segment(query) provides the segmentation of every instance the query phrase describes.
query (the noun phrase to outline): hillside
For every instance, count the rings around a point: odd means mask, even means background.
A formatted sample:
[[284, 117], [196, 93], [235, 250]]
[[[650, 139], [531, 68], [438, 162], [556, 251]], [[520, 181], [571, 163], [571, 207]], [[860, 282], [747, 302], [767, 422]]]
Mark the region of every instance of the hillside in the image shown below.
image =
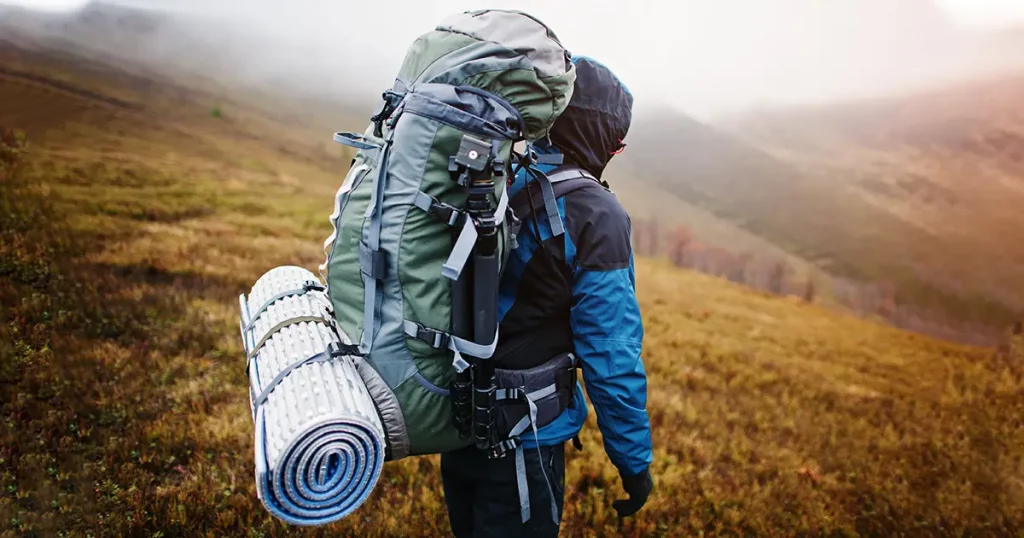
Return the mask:
[[[0, 178], [0, 416], [0, 536], [177, 535], [202, 536], [436, 536], [448, 532], [435, 456], [390, 463], [373, 496], [356, 514], [326, 529], [288, 529], [260, 508], [252, 479], [252, 428], [237, 321], [237, 297], [265, 270], [280, 264], [318, 265], [334, 193], [351, 156], [322, 142], [329, 130], [282, 113], [269, 98], [222, 94], [98, 58], [0, 40], [0, 124], [29, 134], [24, 163], [16, 173]], [[637, 279], [646, 328], [645, 363], [650, 376], [650, 410], [654, 428], [656, 495], [636, 520], [618, 523], [610, 505], [620, 494], [619, 480], [603, 453], [593, 414], [583, 436], [584, 452], [568, 450], [566, 536], [623, 536], [773, 534], [942, 534], [1005, 535], [1024, 529], [1024, 369], [983, 349], [948, 344], [796, 301], [772, 297], [714, 278], [640, 258]], [[759, 152], [749, 158], [778, 161]]]
[[914, 249], [909, 242], [901, 247], [917, 277], [943, 289], [977, 294], [1014, 308], [1024, 308], [1024, 280], [1020, 271], [1024, 258], [1018, 239], [1024, 227], [1024, 214], [1019, 209], [1024, 201], [1024, 74], [976, 82], [908, 97], [849, 104], [845, 106], [762, 115], [739, 126], [743, 133], [760, 147], [784, 161], [822, 179], [827, 186], [841, 185], [852, 190], [857, 199], [897, 217], [928, 235], [928, 248]]
[[[744, 248], [743, 234], [752, 234], [832, 274], [869, 282], [895, 284], [900, 300], [959, 319], [1006, 327], [1024, 311], [1024, 250], [1016, 239], [1024, 228], [1024, 159], [1024, 119], [1021, 115], [1022, 78], [1007, 77], [949, 89], [882, 100], [749, 114], [711, 127], [680, 115], [638, 118], [633, 129], [621, 183], [645, 183], [688, 202], [743, 231], [721, 237], [723, 247]], [[700, 232], [721, 225], [702, 217], [680, 219]]]

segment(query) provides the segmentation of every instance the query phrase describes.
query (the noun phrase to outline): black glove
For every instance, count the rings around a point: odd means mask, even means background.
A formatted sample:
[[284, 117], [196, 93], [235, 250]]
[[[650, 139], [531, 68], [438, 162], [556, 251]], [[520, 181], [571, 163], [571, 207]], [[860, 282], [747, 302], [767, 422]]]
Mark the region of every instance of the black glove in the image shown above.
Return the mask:
[[643, 507], [653, 489], [654, 484], [648, 467], [638, 474], [629, 476], [625, 475], [621, 477], [625, 491], [629, 494], [629, 499], [621, 499], [613, 502], [613, 507], [618, 513], [619, 517], [627, 517], [633, 515]]

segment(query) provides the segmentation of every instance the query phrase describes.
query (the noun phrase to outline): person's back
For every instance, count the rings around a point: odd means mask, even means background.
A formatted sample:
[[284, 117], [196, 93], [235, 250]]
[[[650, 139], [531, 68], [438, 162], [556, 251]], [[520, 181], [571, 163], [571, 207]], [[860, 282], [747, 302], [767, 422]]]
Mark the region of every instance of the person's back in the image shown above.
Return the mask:
[[[538, 167], [553, 180], [571, 178], [555, 184], [554, 193], [569, 191], [556, 198], [524, 169], [509, 186], [512, 207], [526, 216], [501, 281], [499, 311], [500, 326], [498, 347], [493, 357], [499, 369], [524, 370], [540, 366], [559, 354], [572, 353], [578, 358], [609, 457], [619, 470], [631, 499], [614, 503], [623, 517], [640, 509], [654, 485], [650, 479], [651, 441], [646, 405], [646, 378], [640, 357], [643, 329], [636, 297], [628, 215], [600, 178], [609, 160], [623, 148], [631, 117], [632, 95], [606, 67], [588, 58], [576, 58], [577, 78], [573, 99], [551, 130], [550, 142], [536, 145], [538, 153], [562, 155], [565, 164]], [[566, 408], [536, 432], [521, 435], [525, 458], [491, 459], [473, 447], [442, 455], [442, 478], [453, 532], [458, 536], [494, 535], [557, 536], [564, 490], [564, 442], [576, 438], [588, 415], [586, 400], [573, 372], [567, 388]], [[558, 212], [551, 216], [545, 207], [554, 201]]]

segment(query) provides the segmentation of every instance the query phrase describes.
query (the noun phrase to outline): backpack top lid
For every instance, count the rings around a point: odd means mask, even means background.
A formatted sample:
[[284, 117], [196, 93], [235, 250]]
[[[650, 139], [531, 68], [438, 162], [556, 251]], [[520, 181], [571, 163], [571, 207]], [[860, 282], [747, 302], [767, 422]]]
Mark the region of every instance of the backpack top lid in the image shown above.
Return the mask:
[[507, 101], [522, 115], [525, 126], [524, 138], [531, 141], [546, 137], [552, 124], [563, 111], [571, 98], [576, 75], [569, 51], [565, 49], [551, 29], [536, 18], [520, 11], [489, 9], [463, 12], [449, 17], [434, 29], [415, 40], [408, 51], [396, 80], [395, 88], [397, 92], [414, 91], [418, 85], [437, 83], [472, 86], [497, 95]]
[[572, 98], [566, 109], [557, 119], [550, 131], [551, 142], [565, 153], [568, 160], [592, 174], [599, 179], [611, 158], [624, 147], [624, 141], [630, 127], [632, 116], [633, 96], [628, 89], [608, 67], [591, 58], [582, 56], [572, 59], [577, 71]]

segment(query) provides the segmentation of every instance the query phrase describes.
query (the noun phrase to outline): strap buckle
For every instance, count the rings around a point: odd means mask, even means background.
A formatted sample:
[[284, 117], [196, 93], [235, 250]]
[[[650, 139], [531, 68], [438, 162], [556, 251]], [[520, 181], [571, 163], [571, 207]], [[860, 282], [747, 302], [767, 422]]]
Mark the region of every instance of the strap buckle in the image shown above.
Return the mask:
[[320, 283], [314, 280], [308, 280], [303, 283], [303, 291], [307, 292], [312, 291], [325, 291], [326, 287]]
[[428, 212], [437, 217], [450, 226], [454, 227], [459, 221], [464, 212], [454, 206], [441, 202], [437, 201], [432, 203]]
[[511, 400], [515, 401], [521, 399], [526, 395], [525, 391], [518, 387], [513, 387], [509, 388], [498, 388], [496, 391], [496, 401]]
[[521, 445], [521, 441], [519, 436], [515, 436], [502, 441], [494, 445], [488, 450], [488, 459], [499, 459], [504, 457], [508, 451], [513, 451]]
[[337, 358], [343, 356], [351, 356], [364, 357], [366, 354], [360, 350], [359, 345], [349, 344], [342, 344], [338, 342], [331, 342], [327, 347], [327, 353], [333, 358]]
[[437, 349], [443, 349], [447, 348], [450, 336], [444, 332], [438, 331], [420, 326], [417, 330], [416, 338], [427, 343]]
[[404, 96], [391, 90], [388, 90], [382, 93], [382, 97], [383, 101], [377, 113], [370, 118], [374, 125], [374, 135], [379, 138], [383, 137], [382, 127], [385, 120], [389, 119]]

